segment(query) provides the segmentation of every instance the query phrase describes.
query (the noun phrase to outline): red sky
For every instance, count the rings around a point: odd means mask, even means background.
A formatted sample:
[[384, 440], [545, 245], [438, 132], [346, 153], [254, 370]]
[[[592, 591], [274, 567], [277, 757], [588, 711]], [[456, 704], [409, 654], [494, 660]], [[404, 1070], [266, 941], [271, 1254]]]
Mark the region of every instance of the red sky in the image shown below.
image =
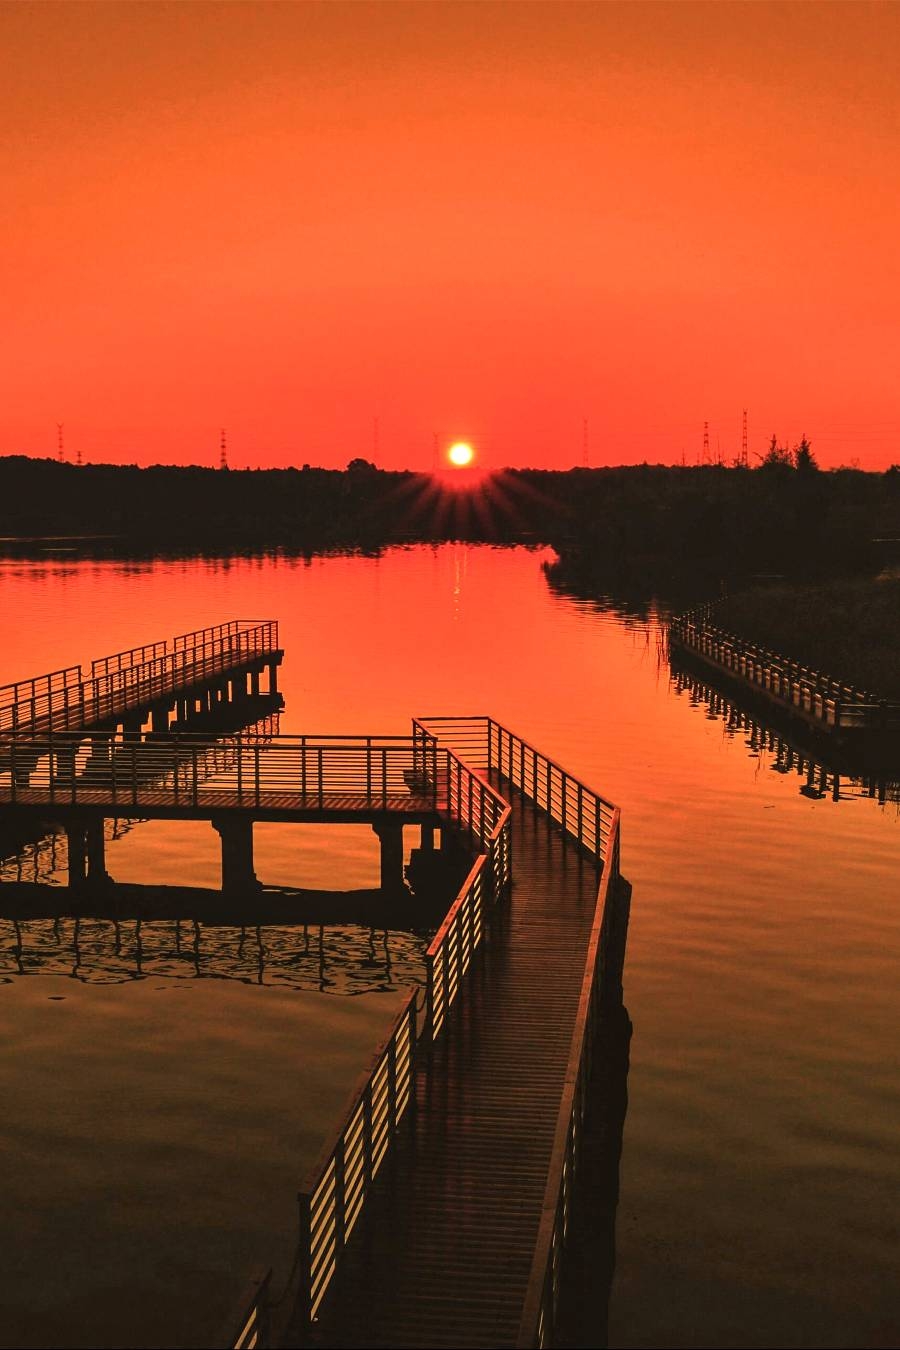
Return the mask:
[[823, 465], [854, 461], [876, 469], [900, 460], [898, 393], [900, 6], [880, 4], [332, 4], [8, 4], [0, 7], [0, 179], [3, 276], [0, 453], [54, 454], [57, 421], [64, 421], [67, 450], [90, 459], [217, 463], [219, 426], [227, 426], [231, 464], [343, 463], [359, 453], [390, 467], [430, 468], [433, 439], [472, 438], [487, 464], [563, 466], [581, 462], [583, 418], [589, 418], [591, 463], [696, 460], [707, 419], [713, 451], [738, 452], [742, 407], [748, 407], [751, 451], [808, 433]]

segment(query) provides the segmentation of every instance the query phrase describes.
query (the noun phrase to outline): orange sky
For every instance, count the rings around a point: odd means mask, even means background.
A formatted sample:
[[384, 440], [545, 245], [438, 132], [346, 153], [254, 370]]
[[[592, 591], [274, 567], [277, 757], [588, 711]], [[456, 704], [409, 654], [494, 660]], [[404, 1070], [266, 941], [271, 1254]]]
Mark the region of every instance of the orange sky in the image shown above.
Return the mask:
[[233, 465], [312, 463], [340, 466], [359, 453], [390, 467], [430, 468], [433, 438], [472, 437], [486, 464], [565, 466], [581, 462], [583, 418], [589, 418], [591, 463], [696, 460], [704, 421], [728, 458], [739, 450], [742, 406], [749, 408], [751, 453], [769, 438], [809, 435], [822, 463], [879, 468], [900, 460], [897, 315], [900, 308], [900, 197], [897, 190], [900, 6], [880, 4], [332, 4], [9, 4], [0, 6], [0, 179], [3, 276], [0, 453], [55, 453], [56, 421], [87, 459], [217, 463], [219, 426], [226, 425]]

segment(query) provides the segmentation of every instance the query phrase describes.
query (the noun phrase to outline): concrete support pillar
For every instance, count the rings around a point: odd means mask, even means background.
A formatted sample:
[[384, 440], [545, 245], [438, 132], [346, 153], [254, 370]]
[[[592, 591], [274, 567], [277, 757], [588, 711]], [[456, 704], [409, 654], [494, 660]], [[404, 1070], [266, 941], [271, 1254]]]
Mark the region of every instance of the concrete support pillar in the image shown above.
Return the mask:
[[254, 871], [253, 858], [253, 821], [249, 816], [215, 816], [211, 823], [220, 836], [222, 851], [222, 892], [227, 895], [243, 894], [260, 886]]
[[151, 710], [151, 729], [156, 734], [163, 734], [169, 731], [169, 708], [164, 705], [155, 705]]
[[380, 883], [382, 891], [395, 893], [404, 889], [403, 862], [403, 821], [389, 821], [373, 825], [373, 829], [380, 842], [381, 847], [380, 868]]
[[85, 826], [83, 821], [68, 821], [66, 825], [68, 852], [68, 885], [70, 889], [82, 889], [87, 877], [87, 859]]
[[89, 822], [85, 830], [86, 845], [87, 879], [89, 884], [97, 884], [107, 882], [109, 878], [105, 865], [105, 845], [104, 822], [102, 817]]
[[139, 712], [125, 714], [122, 719], [123, 735], [123, 740], [139, 740], [140, 738], [143, 725], [143, 715]]
[[276, 661], [271, 661], [267, 664], [268, 678], [268, 691], [271, 695], [277, 693], [278, 687], [278, 669]]
[[253, 697], [258, 697], [260, 693], [260, 671], [257, 667], [250, 672], [250, 692]]

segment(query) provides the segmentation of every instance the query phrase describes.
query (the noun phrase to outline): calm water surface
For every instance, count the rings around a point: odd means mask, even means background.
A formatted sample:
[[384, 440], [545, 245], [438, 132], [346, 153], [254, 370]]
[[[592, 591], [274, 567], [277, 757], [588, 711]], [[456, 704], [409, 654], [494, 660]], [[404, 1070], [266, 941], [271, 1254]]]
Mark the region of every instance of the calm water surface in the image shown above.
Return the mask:
[[[286, 700], [282, 731], [405, 732], [412, 714], [491, 713], [623, 807], [623, 869], [634, 887], [624, 993], [634, 1023], [609, 1336], [613, 1345], [888, 1345], [898, 1336], [893, 1274], [898, 1158], [893, 1127], [900, 1083], [896, 1055], [900, 818], [895, 801], [882, 805], [845, 785], [840, 801], [803, 795], [804, 778], [778, 772], [774, 759], [675, 686], [660, 655], [658, 620], [555, 594], [546, 584], [537, 552], [447, 546], [393, 550], [378, 558], [192, 560], [149, 564], [65, 561], [0, 564], [5, 614], [21, 616], [14, 643], [4, 650], [3, 679], [12, 679], [231, 617], [278, 617], [286, 656], [279, 680]], [[264, 883], [351, 888], [377, 885], [377, 845], [371, 830], [269, 826], [257, 829], [256, 871]], [[206, 824], [139, 823], [108, 846], [108, 868], [118, 880], [217, 884], [218, 839]], [[316, 978], [297, 980], [296, 934], [272, 934], [265, 952], [240, 950], [224, 931], [208, 940], [222, 958], [220, 989], [257, 977], [257, 994], [310, 1000], [329, 1027], [329, 1047], [338, 1033], [328, 1009], [344, 1003], [375, 1009], [367, 1029], [373, 1044], [391, 1013], [379, 992], [347, 1000], [287, 988], [316, 988]], [[395, 964], [367, 931], [348, 929], [334, 938], [334, 963], [371, 961], [392, 1001], [415, 974], [421, 953], [414, 938], [399, 940]], [[222, 1000], [220, 1024], [239, 1024], [241, 1042], [263, 1059], [271, 1083], [299, 1062], [251, 1002], [237, 1011]], [[22, 995], [10, 941], [2, 950], [8, 1024], [24, 1055], [48, 1042], [37, 994]], [[182, 961], [170, 925], [147, 938], [164, 988], [181, 990], [181, 1009], [216, 996]], [[133, 1054], [158, 1049], [156, 1034], [136, 1035], [132, 967], [117, 996]], [[66, 980], [71, 936], [64, 932], [39, 978]], [[94, 931], [94, 969], [109, 975], [108, 935]], [[178, 1046], [182, 1032], [170, 1016], [162, 1033]], [[317, 1058], [306, 1030], [300, 1064]], [[361, 988], [345, 970], [332, 987]], [[40, 864], [48, 880], [64, 877], [51, 861]], [[133, 958], [134, 935], [125, 935], [124, 964]], [[105, 1007], [111, 1037], [119, 1024]]]

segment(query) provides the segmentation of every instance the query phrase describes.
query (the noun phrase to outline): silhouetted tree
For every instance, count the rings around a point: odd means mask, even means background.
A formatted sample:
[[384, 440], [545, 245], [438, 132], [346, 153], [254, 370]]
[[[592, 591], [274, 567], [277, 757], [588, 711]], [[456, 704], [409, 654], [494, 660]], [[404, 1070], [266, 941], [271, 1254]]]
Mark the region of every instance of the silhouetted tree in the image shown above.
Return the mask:
[[793, 453], [795, 466], [798, 471], [805, 472], [818, 470], [818, 464], [811, 448], [810, 443], [805, 434], [795, 448]]
[[794, 461], [791, 450], [786, 446], [782, 446], [778, 444], [776, 436], [773, 432], [767, 453], [762, 458], [761, 467], [766, 469], [793, 467]]

